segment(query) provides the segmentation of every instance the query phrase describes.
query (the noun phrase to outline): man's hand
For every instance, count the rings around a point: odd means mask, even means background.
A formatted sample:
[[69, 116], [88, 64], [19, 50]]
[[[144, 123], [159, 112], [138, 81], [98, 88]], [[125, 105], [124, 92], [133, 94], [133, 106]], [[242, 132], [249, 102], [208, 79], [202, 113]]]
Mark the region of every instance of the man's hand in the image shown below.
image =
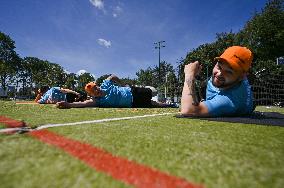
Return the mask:
[[116, 75], [113, 74], [111, 75], [106, 79], [109, 80], [110, 80], [114, 82], [119, 85], [121, 85], [121, 81], [120, 80]]
[[197, 61], [196, 61], [185, 66], [184, 70], [185, 76], [185, 80], [182, 93], [181, 104], [181, 114], [185, 115], [194, 116], [207, 116], [208, 114], [208, 110], [204, 103], [202, 102], [200, 103], [197, 98], [197, 96], [195, 90], [195, 80], [202, 68], [201, 64]]
[[184, 69], [185, 77], [190, 76], [196, 77], [196, 76], [200, 74], [202, 67], [202, 65], [197, 61], [195, 61], [195, 62], [187, 64], [188, 65], [185, 65]]
[[62, 102], [57, 102], [56, 105], [57, 108], [64, 109], [70, 108], [70, 104], [69, 103], [65, 101], [60, 101]]

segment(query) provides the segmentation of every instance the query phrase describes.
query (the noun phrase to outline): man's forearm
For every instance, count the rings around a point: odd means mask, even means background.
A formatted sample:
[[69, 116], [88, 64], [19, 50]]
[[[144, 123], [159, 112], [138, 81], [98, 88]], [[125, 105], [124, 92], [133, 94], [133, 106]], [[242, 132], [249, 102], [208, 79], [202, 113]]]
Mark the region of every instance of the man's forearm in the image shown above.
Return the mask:
[[79, 93], [75, 91], [69, 89], [65, 89], [61, 88], [61, 92], [66, 93], [71, 93], [77, 95], [79, 95]]
[[43, 94], [38, 94], [35, 99], [34, 102], [37, 102], [41, 99], [42, 95]]
[[116, 75], [113, 74], [106, 79], [111, 80], [116, 83], [120, 85], [121, 85], [121, 81], [120, 80]]
[[181, 112], [184, 113], [195, 112], [199, 103], [195, 90], [195, 82], [194, 84], [195, 79], [194, 76], [188, 75], [186, 75], [184, 84], [183, 89], [181, 101]]
[[90, 107], [94, 107], [96, 106], [96, 102], [92, 100], [86, 100], [88, 101], [81, 102], [77, 102], [69, 103], [69, 107], [73, 108], [77, 108]]
[[196, 81], [194, 77], [193, 79], [186, 79], [186, 83], [188, 88], [189, 88], [189, 93], [188, 95], [192, 97], [192, 105], [197, 106], [199, 102], [198, 99], [197, 92], [195, 91], [199, 88], [196, 88], [195, 81]]

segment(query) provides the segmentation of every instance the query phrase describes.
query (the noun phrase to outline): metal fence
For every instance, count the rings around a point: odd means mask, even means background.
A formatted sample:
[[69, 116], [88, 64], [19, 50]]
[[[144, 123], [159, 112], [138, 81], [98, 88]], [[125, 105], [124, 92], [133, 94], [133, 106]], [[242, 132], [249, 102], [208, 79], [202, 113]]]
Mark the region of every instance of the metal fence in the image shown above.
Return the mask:
[[284, 102], [284, 75], [280, 75], [268, 74], [268, 73], [255, 78], [252, 85], [252, 88], [256, 105], [277, 105]]

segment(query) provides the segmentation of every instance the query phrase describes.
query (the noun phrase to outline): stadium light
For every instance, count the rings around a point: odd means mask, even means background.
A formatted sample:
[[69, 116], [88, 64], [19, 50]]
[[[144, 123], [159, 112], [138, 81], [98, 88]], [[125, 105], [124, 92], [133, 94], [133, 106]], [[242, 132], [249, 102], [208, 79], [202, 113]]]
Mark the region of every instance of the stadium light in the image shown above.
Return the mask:
[[160, 63], [161, 65], [160, 58], [160, 49], [164, 47], [165, 47], [165, 45], [161, 45], [166, 41], [160, 41], [153, 43], [156, 45], [155, 48], [155, 49], [159, 49], [159, 65], [158, 63], [159, 67], [159, 85], [161, 82], [161, 74], [160, 65], [161, 67]]

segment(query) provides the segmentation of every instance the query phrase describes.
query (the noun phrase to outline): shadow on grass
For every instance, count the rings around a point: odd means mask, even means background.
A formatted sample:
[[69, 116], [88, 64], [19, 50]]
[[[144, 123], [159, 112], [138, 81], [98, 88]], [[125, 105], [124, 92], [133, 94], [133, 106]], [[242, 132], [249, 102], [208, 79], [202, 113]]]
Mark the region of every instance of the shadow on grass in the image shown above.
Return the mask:
[[193, 117], [181, 115], [175, 115], [175, 117], [180, 118], [188, 118], [205, 120], [212, 121], [223, 122], [236, 123], [251, 124], [262, 125], [273, 126], [277, 126], [284, 127], [284, 114], [283, 114], [276, 112], [261, 112], [255, 111], [254, 113], [249, 116], [239, 117], [209, 117], [211, 118], [205, 117]]

